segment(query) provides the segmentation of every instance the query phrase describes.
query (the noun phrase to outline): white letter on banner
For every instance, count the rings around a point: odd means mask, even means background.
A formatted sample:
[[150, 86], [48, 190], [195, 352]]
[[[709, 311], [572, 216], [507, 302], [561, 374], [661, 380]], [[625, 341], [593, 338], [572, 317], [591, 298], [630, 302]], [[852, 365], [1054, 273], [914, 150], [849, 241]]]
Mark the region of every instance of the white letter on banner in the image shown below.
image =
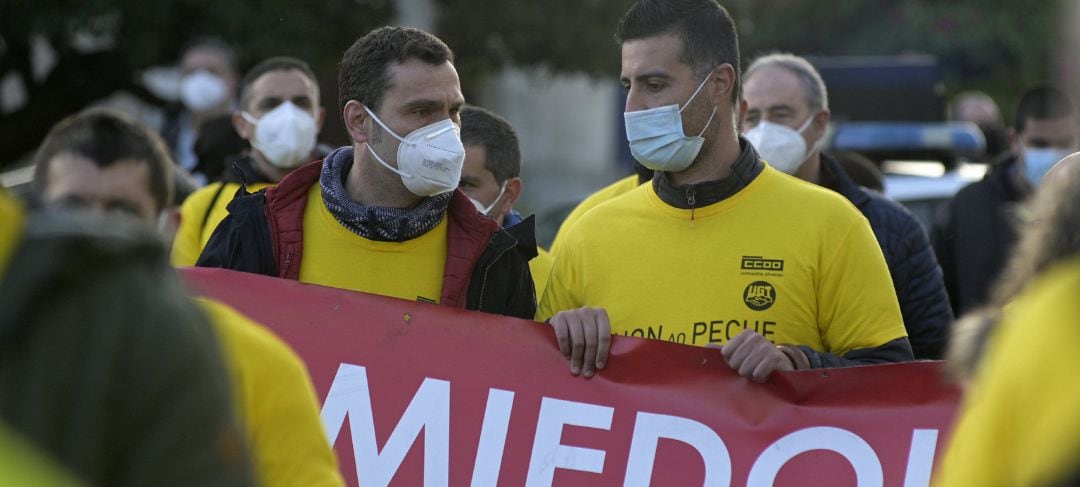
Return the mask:
[[675, 416], [638, 412], [630, 449], [624, 487], [649, 487], [651, 480], [659, 438], [675, 439], [691, 446], [702, 456], [705, 463], [705, 479], [702, 486], [730, 486], [732, 472], [730, 455], [722, 439], [708, 426], [699, 422]]
[[909, 487], [924, 487], [930, 484], [933, 463], [937, 445], [938, 429], [916, 429], [913, 433], [904, 486]]
[[424, 445], [424, 472], [425, 486], [444, 486], [448, 484], [449, 470], [449, 415], [450, 383], [442, 380], [425, 379], [392, 432], [381, 453], [378, 450], [369, 386], [365, 367], [341, 363], [322, 409], [321, 416], [330, 445], [335, 444], [346, 417], [350, 418], [354, 456], [359, 484], [365, 486], [384, 486], [390, 483], [421, 430], [425, 432]]
[[564, 425], [570, 425], [609, 430], [613, 414], [613, 408], [543, 397], [525, 487], [546, 487], [552, 484], [556, 468], [561, 468], [602, 474], [605, 455], [604, 451], [586, 448], [565, 446], [560, 443]]
[[874, 450], [860, 437], [846, 430], [832, 427], [813, 427], [796, 431], [780, 439], [765, 449], [752, 468], [747, 482], [747, 486], [772, 486], [782, 466], [799, 454], [815, 450], [827, 450], [836, 452], [845, 457], [854, 468], [858, 487], [883, 486], [883, 474], [881, 464]]
[[514, 396], [514, 392], [490, 388], [484, 416], [471, 485], [475, 487], [488, 486], [496, 486], [500, 472]]

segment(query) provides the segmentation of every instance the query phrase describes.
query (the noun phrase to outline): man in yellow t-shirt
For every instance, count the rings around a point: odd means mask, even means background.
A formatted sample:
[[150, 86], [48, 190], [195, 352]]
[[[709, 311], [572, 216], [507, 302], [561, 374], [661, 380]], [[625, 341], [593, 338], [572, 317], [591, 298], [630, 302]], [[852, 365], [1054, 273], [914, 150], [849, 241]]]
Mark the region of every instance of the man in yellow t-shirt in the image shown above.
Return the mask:
[[302, 164], [320, 158], [313, 154], [317, 134], [325, 120], [325, 109], [321, 106], [319, 85], [314, 73], [304, 61], [290, 57], [273, 57], [260, 62], [245, 75], [241, 83], [240, 109], [233, 114], [232, 122], [237, 133], [251, 144], [251, 150], [224, 171], [224, 180], [212, 183], [196, 191], [185, 200], [180, 209], [180, 223], [171, 252], [171, 260], [175, 266], [193, 266], [214, 230], [227, 214], [227, 205], [243, 184], [247, 191], [257, 191], [276, 183], [287, 173]]
[[[479, 212], [493, 218], [503, 229], [526, 224], [530, 229], [535, 227], [534, 217], [524, 218], [513, 208], [523, 191], [523, 182], [520, 176], [521, 156], [518, 136], [512, 126], [500, 116], [481, 107], [466, 105], [460, 112], [462, 127], [461, 138], [466, 151], [459, 187], [472, 201]], [[537, 245], [537, 255], [528, 262], [537, 294], [537, 300], [541, 298], [553, 261], [552, 255]]]
[[912, 360], [912, 355], [886, 265], [866, 219], [843, 197], [767, 168], [747, 141], [738, 137], [734, 126], [740, 105], [737, 36], [731, 16], [713, 0], [640, 0], [624, 15], [617, 32], [622, 48], [622, 82], [628, 93], [625, 118], [631, 154], [646, 167], [659, 172], [650, 183], [592, 209], [569, 230], [558, 255], [536, 318], [550, 322], [573, 374], [591, 375], [606, 365], [611, 332], [701, 346], [719, 346], [728, 365], [745, 377], [764, 382], [774, 371]]
[[1080, 303], [1075, 299], [1080, 293], [1080, 262], [1074, 258], [1057, 265], [1032, 282], [1023, 293], [1005, 310], [1000, 323], [991, 338], [982, 364], [968, 390], [955, 432], [935, 479], [935, 485], [950, 486], [1074, 485], [1080, 474], [1076, 460], [1080, 447], [1080, 390], [1075, 378], [1075, 349], [1080, 340]]
[[[262, 485], [343, 485], [334, 456], [321, 425], [318, 406], [305, 367], [290, 349], [266, 330], [219, 304], [204, 302], [203, 307], [211, 317], [211, 323], [223, 347], [225, 359], [230, 373], [233, 398], [246, 431], [258, 479]], [[101, 111], [86, 113], [64, 121], [54, 127], [36, 155], [40, 179], [34, 181], [42, 202], [50, 206], [68, 206], [100, 213], [120, 213], [153, 225], [171, 197], [168, 193], [171, 162], [159, 138], [135, 123], [115, 114]]]
[[196, 265], [229, 269], [458, 308], [528, 318], [535, 314], [535, 293], [527, 261], [537, 253], [532, 230], [519, 226], [506, 229], [480, 214], [458, 187], [465, 151], [460, 138], [460, 108], [465, 104], [451, 50], [440, 39], [419, 29], [383, 26], [362, 36], [344, 53], [339, 79], [341, 113], [352, 144], [336, 149], [322, 159], [298, 168], [266, 191], [236, 198], [200, 256]]

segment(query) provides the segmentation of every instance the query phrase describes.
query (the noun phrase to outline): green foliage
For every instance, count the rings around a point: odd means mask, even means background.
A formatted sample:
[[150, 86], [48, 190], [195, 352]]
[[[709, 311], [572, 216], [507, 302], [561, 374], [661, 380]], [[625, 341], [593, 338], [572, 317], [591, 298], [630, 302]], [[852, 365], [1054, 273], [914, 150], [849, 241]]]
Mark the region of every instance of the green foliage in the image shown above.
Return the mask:
[[619, 52], [614, 40], [615, 27], [619, 19], [633, 2], [629, 0], [505, 0], [501, 1], [479, 0], [438, 0], [440, 15], [437, 31], [440, 37], [454, 49], [458, 59], [458, 67], [466, 87], [474, 86], [485, 74], [505, 65], [533, 66], [540, 65], [555, 71], [585, 72], [614, 79], [619, 65]]

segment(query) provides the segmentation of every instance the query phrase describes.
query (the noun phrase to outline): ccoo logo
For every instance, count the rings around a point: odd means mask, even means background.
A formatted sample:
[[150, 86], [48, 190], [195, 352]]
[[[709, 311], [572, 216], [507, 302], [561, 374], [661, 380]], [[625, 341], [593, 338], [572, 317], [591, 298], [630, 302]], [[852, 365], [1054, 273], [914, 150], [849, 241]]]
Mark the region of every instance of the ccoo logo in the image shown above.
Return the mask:
[[776, 297], [776, 290], [770, 283], [763, 281], [755, 281], [748, 285], [744, 292], [743, 297], [745, 304], [751, 309], [757, 311], [762, 311], [768, 309], [774, 304]]

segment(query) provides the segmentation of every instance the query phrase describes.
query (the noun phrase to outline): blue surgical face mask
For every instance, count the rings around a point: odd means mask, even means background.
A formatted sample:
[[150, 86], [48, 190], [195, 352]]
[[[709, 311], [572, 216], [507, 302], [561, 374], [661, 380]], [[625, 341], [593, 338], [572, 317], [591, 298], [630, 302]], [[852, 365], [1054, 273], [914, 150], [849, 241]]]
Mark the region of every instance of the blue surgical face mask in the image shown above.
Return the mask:
[[1038, 187], [1051, 167], [1062, 159], [1070, 154], [1070, 151], [1053, 148], [1036, 148], [1024, 147], [1023, 154], [1025, 169], [1025, 175], [1027, 179], [1033, 186]]
[[704, 141], [703, 135], [716, 113], [715, 106], [707, 123], [698, 136], [686, 136], [682, 126], [681, 113], [693, 100], [705, 85], [710, 77], [706, 77], [688, 100], [681, 108], [676, 104], [650, 109], [624, 113], [625, 127], [631, 153], [635, 159], [647, 168], [657, 171], [678, 172], [690, 166], [696, 158]]

